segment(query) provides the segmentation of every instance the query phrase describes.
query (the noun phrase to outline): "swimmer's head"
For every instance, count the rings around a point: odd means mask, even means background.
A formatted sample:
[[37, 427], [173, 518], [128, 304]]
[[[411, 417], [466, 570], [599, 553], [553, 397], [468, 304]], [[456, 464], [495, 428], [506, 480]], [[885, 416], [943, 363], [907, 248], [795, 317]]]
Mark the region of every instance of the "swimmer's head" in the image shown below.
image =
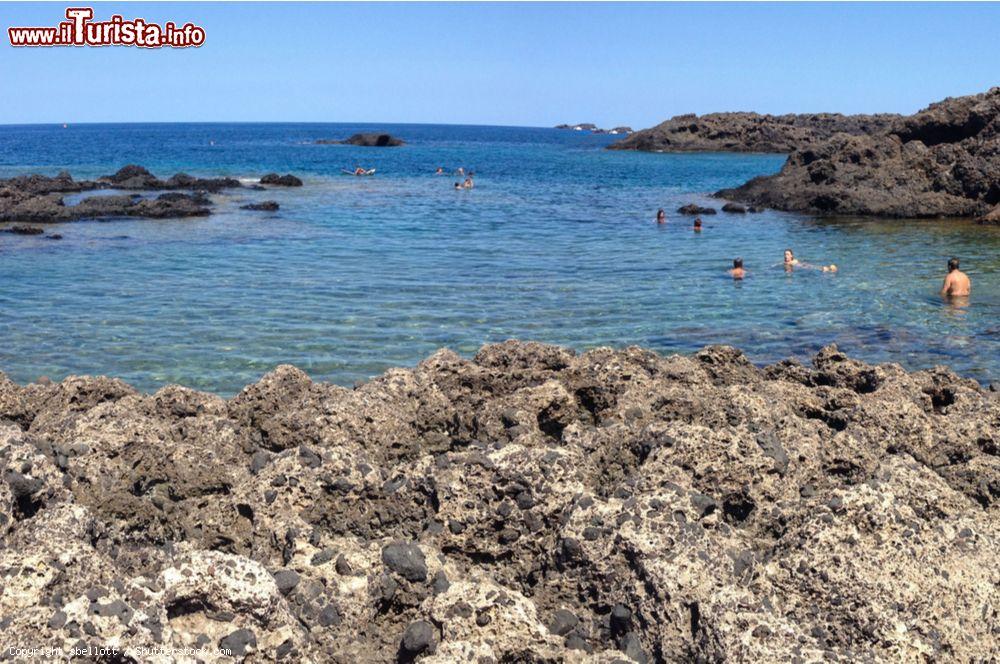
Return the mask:
[[657, 219], [663, 219], [665, 216], [665, 212], [663, 208], [658, 209], [658, 210], [656, 215]]
[[699, 217], [694, 220], [694, 228], [700, 229], [702, 226], [702, 221]]
[[787, 263], [792, 262], [794, 259], [794, 255], [792, 250], [787, 248], [784, 252], [784, 261]]
[[948, 272], [954, 271], [959, 269], [959, 265], [960, 263], [958, 257], [952, 257], [948, 262]]
[[737, 258], [733, 260], [733, 268], [736, 269], [742, 269], [743, 267], [743, 259], [741, 258]]

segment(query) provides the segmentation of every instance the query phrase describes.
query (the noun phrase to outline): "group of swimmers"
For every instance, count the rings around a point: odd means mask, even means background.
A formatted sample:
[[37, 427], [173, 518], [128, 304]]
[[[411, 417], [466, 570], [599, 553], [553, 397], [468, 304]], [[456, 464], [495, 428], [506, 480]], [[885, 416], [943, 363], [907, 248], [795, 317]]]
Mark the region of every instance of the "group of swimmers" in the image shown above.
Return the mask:
[[[467, 175], [464, 167], [459, 167], [454, 173], [459, 176], [465, 176], [464, 181], [460, 182], [456, 181], [454, 184], [454, 190], [468, 189], [472, 189], [474, 185], [473, 177], [475, 172], [469, 171]], [[438, 167], [435, 172], [435, 175], [445, 175], [447, 174], [444, 167]]]
[[[667, 221], [664, 209], [660, 208], [657, 212], [656, 219], [656, 223], [660, 225], [666, 224]], [[700, 217], [696, 217], [693, 223], [693, 230], [696, 232], [701, 232], [702, 228], [702, 221]]]
[[[818, 266], [806, 263], [797, 259], [791, 249], [784, 250], [783, 262], [775, 265], [782, 265], [786, 271], [790, 272], [796, 268], [813, 269], [817, 269], [824, 272], [837, 273], [838, 267], [834, 264]], [[733, 260], [733, 267], [727, 271], [734, 279], [739, 280], [743, 279], [747, 275], [742, 258], [737, 258]]]
[[[951, 258], [948, 262], [948, 271], [940, 292], [941, 296], [954, 297], [967, 297], [971, 292], [971, 279], [959, 269], [960, 262], [958, 258]], [[837, 265], [832, 263], [828, 265], [814, 265], [798, 260], [791, 249], [786, 249], [781, 264], [788, 273], [796, 268], [815, 269], [829, 273], [836, 273], [838, 269]], [[744, 260], [740, 257], [733, 259], [733, 267], [727, 272], [735, 280], [743, 280], [747, 275], [747, 271], [744, 266]], [[666, 224], [666, 213], [662, 208], [657, 211], [656, 218], [657, 224]], [[702, 232], [702, 220], [697, 216], [693, 223], [693, 232]]]

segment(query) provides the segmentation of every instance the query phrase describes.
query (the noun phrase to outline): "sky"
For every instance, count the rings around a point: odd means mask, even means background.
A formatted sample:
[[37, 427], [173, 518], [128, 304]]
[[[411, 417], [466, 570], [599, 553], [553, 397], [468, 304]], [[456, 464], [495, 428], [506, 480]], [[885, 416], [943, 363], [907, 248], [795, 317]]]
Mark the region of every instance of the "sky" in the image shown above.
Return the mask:
[[1000, 4], [643, 3], [328, 4], [318, 3], [92, 3], [97, 21], [117, 13], [156, 22], [195, 23], [206, 29], [206, 43], [198, 49], [148, 49], [125, 47], [12, 48], [5, 33], [8, 26], [55, 26], [64, 16], [65, 4], [2, 3], [0, 9], [4, 29], [0, 43], [0, 124], [109, 122], [236, 121], [396, 122], [543, 126], [580, 122], [647, 127], [679, 113], [748, 110], [770, 113], [803, 112], [913, 112], [943, 97], [976, 93], [1000, 84]]

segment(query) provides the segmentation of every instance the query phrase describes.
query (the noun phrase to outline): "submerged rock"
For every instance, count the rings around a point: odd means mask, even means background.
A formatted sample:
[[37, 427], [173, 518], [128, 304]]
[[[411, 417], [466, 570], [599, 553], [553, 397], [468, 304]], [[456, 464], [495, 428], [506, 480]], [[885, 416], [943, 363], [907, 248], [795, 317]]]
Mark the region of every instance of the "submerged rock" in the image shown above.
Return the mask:
[[717, 213], [716, 208], [700, 206], [692, 203], [680, 207], [676, 212], [687, 215], [714, 215]]
[[18, 235], [40, 235], [44, 233], [44, 229], [34, 226], [16, 225], [3, 229], [3, 232]]
[[269, 200], [261, 202], [252, 203], [241, 206], [241, 209], [255, 211], [277, 211], [280, 206], [276, 201]]
[[229, 400], [175, 386], [142, 395], [117, 379], [77, 377], [18, 386], [0, 374], [0, 612], [6, 639], [68, 649], [82, 639], [128, 647], [223, 647], [247, 661], [634, 661], [987, 660], [1000, 657], [996, 631], [1000, 582], [1000, 396], [941, 367], [909, 373], [894, 364], [868, 365], [828, 346], [807, 366], [791, 360], [759, 369], [735, 348], [709, 347], [692, 356], [663, 356], [638, 348], [581, 353], [541, 344], [512, 341], [485, 347], [471, 360], [442, 349], [412, 369], [394, 369], [352, 390], [317, 382], [291, 366], [279, 367]]

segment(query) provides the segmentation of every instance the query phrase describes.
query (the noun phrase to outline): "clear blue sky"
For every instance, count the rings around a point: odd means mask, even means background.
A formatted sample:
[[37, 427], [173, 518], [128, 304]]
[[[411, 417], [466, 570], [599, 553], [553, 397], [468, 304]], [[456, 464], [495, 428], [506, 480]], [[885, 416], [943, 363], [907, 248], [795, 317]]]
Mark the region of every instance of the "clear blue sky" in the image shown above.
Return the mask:
[[767, 112], [912, 112], [939, 98], [979, 92], [1000, 83], [1000, 4], [300, 4], [94, 3], [97, 20], [118, 13], [161, 23], [194, 21], [207, 29], [207, 42], [200, 49], [75, 48], [13, 49], [6, 38], [9, 25], [56, 25], [66, 4], [4, 4], [0, 64], [0, 123], [131, 121], [353, 121], [539, 125], [590, 121], [602, 125], [649, 126], [677, 113], [740, 110]]

